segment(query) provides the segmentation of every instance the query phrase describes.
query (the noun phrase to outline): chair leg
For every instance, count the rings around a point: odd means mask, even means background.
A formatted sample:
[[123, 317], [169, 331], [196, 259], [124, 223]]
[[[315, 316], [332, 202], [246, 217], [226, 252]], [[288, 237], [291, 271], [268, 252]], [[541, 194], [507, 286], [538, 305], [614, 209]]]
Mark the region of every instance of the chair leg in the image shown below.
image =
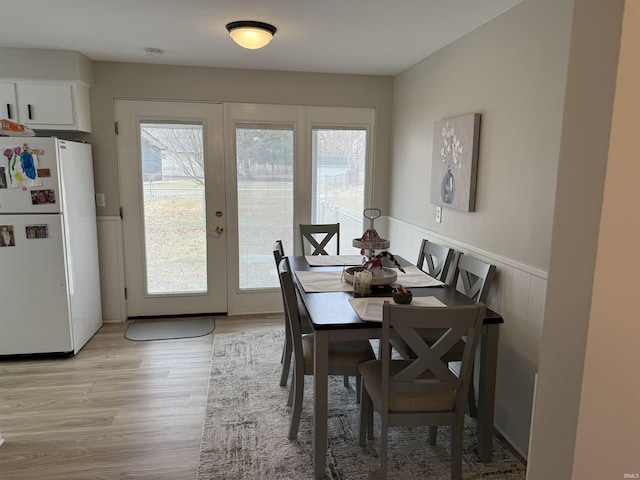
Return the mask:
[[477, 417], [477, 406], [475, 394], [474, 375], [474, 371], [472, 371], [471, 376], [471, 381], [469, 386], [468, 397], [468, 409], [470, 417]]
[[292, 378], [292, 383], [290, 387], [289, 392], [287, 403], [288, 408], [289, 407], [293, 406], [295, 390], [294, 386], [295, 380], [295, 366], [294, 368], [294, 378]]
[[292, 342], [290, 333], [288, 329], [285, 329], [285, 340], [283, 348], [282, 361], [282, 368], [280, 380], [280, 386], [286, 386], [288, 380], [290, 368], [292, 353]]
[[288, 439], [296, 439], [301, 416], [304, 390], [304, 371], [299, 372], [294, 364], [294, 374], [291, 389], [294, 393], [293, 408]]
[[437, 439], [437, 435], [438, 427], [436, 426], [430, 426], [429, 429], [429, 444], [432, 445], [436, 445]]
[[367, 426], [368, 438], [369, 440], [373, 440], [374, 436], [373, 423], [374, 408], [373, 403], [370, 397], [369, 398], [368, 412], [367, 419]]
[[345, 388], [349, 388], [350, 386], [349, 377], [346, 375], [344, 375], [343, 379], [343, 383]]
[[359, 444], [361, 446], [366, 446], [366, 439], [368, 426], [369, 410], [371, 407], [371, 401], [365, 387], [361, 385], [360, 417]]
[[380, 446], [380, 474], [379, 478], [382, 480], [387, 480], [388, 460], [388, 422], [385, 417], [385, 415], [381, 412], [382, 418], [382, 426]]
[[451, 453], [451, 480], [462, 480], [462, 455], [463, 433], [463, 421], [461, 419], [458, 425], [452, 426]]
[[361, 378], [359, 375], [355, 377], [356, 393], [356, 397], [357, 403], [360, 403], [361, 401]]

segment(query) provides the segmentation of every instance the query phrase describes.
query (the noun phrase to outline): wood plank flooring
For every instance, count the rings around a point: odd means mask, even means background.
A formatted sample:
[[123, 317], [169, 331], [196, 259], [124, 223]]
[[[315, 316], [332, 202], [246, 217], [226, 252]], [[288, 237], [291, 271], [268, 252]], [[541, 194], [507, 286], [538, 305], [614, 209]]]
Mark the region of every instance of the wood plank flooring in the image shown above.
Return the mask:
[[216, 334], [263, 328], [284, 324], [281, 315], [263, 316], [217, 317], [214, 335], [189, 339], [143, 342], [132, 342], [124, 338], [125, 324], [106, 324], [75, 357], [59, 359], [20, 360], [0, 361], [0, 433], [5, 442], [0, 448], [0, 480], [140, 479], [169, 480], [194, 479], [196, 474], [213, 343]]

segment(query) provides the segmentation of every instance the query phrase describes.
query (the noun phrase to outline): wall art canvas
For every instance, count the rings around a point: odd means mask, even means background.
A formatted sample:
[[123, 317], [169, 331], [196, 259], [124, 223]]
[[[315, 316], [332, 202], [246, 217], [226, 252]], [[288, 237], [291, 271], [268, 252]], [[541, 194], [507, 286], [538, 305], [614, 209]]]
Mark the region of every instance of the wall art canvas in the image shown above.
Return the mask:
[[475, 211], [475, 198], [481, 115], [476, 113], [446, 119], [435, 122], [434, 127], [432, 164], [431, 193], [430, 199], [433, 204], [469, 212]]

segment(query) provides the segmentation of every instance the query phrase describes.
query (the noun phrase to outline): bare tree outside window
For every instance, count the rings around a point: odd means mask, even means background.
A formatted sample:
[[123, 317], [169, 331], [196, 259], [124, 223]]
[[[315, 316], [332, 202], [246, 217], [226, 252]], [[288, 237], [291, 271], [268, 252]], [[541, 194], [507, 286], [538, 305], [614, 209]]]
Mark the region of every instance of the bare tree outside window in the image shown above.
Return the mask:
[[151, 179], [175, 181], [189, 181], [204, 186], [204, 179], [205, 163], [202, 126], [198, 125], [174, 124], [145, 124], [141, 130], [141, 139], [148, 149], [160, 152], [160, 165], [154, 164], [152, 171], [145, 171], [145, 167], [150, 167], [150, 165], [143, 165], [143, 173]]
[[366, 130], [331, 128], [313, 129], [313, 183], [314, 195], [312, 209], [314, 223], [341, 223], [341, 241], [340, 250], [345, 253], [353, 251], [352, 240], [362, 235], [362, 213], [364, 209], [364, 190], [367, 136]]

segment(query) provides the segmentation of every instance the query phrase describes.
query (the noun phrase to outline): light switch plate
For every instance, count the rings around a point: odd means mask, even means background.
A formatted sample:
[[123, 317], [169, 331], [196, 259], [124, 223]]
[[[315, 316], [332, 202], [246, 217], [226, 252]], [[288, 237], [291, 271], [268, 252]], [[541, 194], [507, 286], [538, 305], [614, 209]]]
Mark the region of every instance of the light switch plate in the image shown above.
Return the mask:
[[98, 193], [95, 195], [96, 199], [96, 205], [99, 207], [105, 207], [106, 203], [105, 202], [105, 194], [103, 193]]

